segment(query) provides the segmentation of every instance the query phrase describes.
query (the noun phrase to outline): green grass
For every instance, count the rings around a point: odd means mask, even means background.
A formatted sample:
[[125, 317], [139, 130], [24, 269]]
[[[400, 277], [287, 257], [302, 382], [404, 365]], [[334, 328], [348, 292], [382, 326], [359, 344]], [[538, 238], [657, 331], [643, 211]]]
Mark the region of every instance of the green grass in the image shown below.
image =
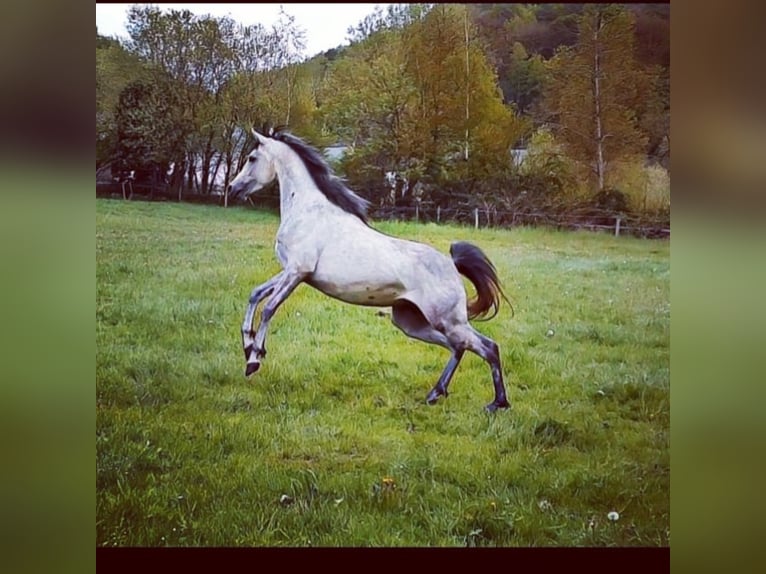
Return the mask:
[[[507, 305], [495, 319], [475, 326], [499, 343], [512, 409], [488, 416], [482, 408], [493, 396], [489, 367], [477, 357], [467, 354], [457, 371], [448, 398], [431, 407], [423, 401], [449, 358], [445, 350], [407, 338], [375, 309], [345, 305], [303, 285], [283, 304], [272, 322], [264, 365], [250, 380], [245, 379], [239, 327], [251, 289], [279, 270], [273, 250], [278, 217], [240, 208], [96, 200], [97, 264], [96, 361], [97, 545], [310, 546], [669, 546], [669, 379], [669, 243], [583, 232], [558, 232], [544, 229], [476, 230], [464, 227], [377, 222], [373, 226], [390, 234], [428, 242], [446, 253], [453, 240], [468, 240], [480, 246], [494, 262], [516, 311], [513, 317]], [[613, 509], [621, 515], [615, 523], [606, 518]]]

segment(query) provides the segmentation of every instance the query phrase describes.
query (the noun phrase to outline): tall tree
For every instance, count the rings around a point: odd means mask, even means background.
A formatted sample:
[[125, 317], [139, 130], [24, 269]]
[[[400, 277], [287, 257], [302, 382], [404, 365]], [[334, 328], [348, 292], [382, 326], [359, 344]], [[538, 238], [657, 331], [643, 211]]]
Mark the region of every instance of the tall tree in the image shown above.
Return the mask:
[[187, 10], [171, 10], [164, 12], [154, 6], [133, 5], [128, 12], [129, 49], [146, 61], [153, 75], [152, 80], [157, 89], [166, 93], [173, 103], [174, 130], [183, 143], [172, 160], [174, 170], [172, 183], [181, 194], [184, 178], [195, 184], [198, 166], [201, 162], [202, 177], [200, 191], [206, 192], [211, 175], [210, 163], [215, 153], [215, 142], [221, 135], [221, 122], [217, 111], [224, 91], [242, 60], [237, 53], [239, 29], [230, 18], [215, 18], [209, 15], [197, 16]]
[[171, 185], [178, 191], [180, 198], [189, 163], [189, 156], [197, 111], [204, 97], [203, 76], [193, 60], [195, 45], [193, 40], [196, 18], [189, 10], [163, 12], [158, 7], [135, 5], [129, 7], [127, 27], [129, 35], [128, 48], [146, 62], [152, 74], [152, 86], [159, 92], [166, 94], [174, 103], [173, 116], [173, 129], [178, 137], [178, 144], [173, 149]]
[[451, 160], [459, 156], [466, 162], [476, 159], [472, 167], [484, 169], [490, 159], [504, 165], [509, 162], [509, 148], [525, 129], [509, 108], [504, 105], [495, 72], [488, 61], [481, 43], [477, 41], [475, 26], [468, 20], [465, 5], [436, 5], [424, 19], [407, 28], [407, 70], [413, 79], [417, 94], [416, 106], [418, 145], [421, 157], [426, 164], [431, 177], [437, 180], [448, 172], [454, 164]]
[[294, 16], [287, 14], [280, 6], [280, 16], [277, 22], [273, 27], [271, 36], [269, 40], [272, 48], [270, 60], [267, 65], [269, 69], [266, 73], [276, 76], [276, 80], [272, 85], [279, 91], [272, 95], [276, 101], [283, 101], [285, 109], [283, 119], [279, 118], [279, 123], [290, 124], [295, 97], [296, 80], [298, 71], [298, 64], [302, 59], [306, 45], [305, 30], [296, 24]]
[[97, 168], [114, 158], [115, 148], [117, 140], [117, 127], [115, 114], [120, 94], [127, 85], [145, 76], [145, 71], [140, 59], [125, 50], [118, 40], [101, 36], [97, 35], [96, 58], [96, 164]]
[[123, 176], [126, 172], [135, 171], [137, 180], [154, 185], [162, 183], [170, 162], [183, 151], [183, 140], [184, 130], [179, 128], [179, 122], [172, 116], [175, 106], [170, 93], [160, 90], [154, 84], [143, 81], [134, 81], [121, 92], [116, 109], [117, 142], [115, 158], [115, 171]]
[[[357, 146], [362, 145], [373, 147], [389, 156], [394, 164], [403, 156], [409, 154], [410, 150], [406, 148], [405, 131], [413, 89], [411, 80], [404, 71], [405, 55], [399, 32], [383, 30], [370, 37], [365, 43], [350, 47], [347, 57], [338, 60], [329, 72], [322, 98], [326, 102], [321, 112], [326, 126], [333, 126], [333, 131], [344, 140]], [[390, 170], [394, 165], [387, 165]]]
[[515, 103], [518, 113], [526, 114], [541, 95], [545, 72], [545, 68], [542, 58], [536, 54], [530, 56], [520, 42], [515, 42], [512, 47], [506, 84], [506, 95], [509, 101]]
[[411, 3], [409, 4], [389, 4], [385, 11], [380, 6], [376, 5], [372, 13], [365, 17], [355, 26], [350, 26], [347, 30], [347, 38], [352, 44], [362, 42], [377, 32], [384, 30], [400, 30], [424, 18], [435, 4], [429, 3]]
[[624, 8], [613, 5], [588, 5], [580, 18], [578, 42], [574, 47], [560, 48], [548, 64], [548, 78], [546, 100], [549, 121], [554, 127], [558, 137], [565, 145], [570, 156], [589, 168], [594, 177], [596, 190], [604, 191], [609, 171], [614, 163], [622, 158], [643, 154], [646, 150], [647, 138], [639, 128], [638, 120], [641, 102], [651, 97], [652, 82], [647, 82], [647, 75], [635, 59], [633, 43], [634, 39], [632, 17]]
[[200, 178], [198, 191], [203, 194], [208, 193], [210, 186], [214, 181], [222, 158], [218, 150], [221, 144], [224, 120], [222, 116], [223, 109], [223, 94], [236, 68], [235, 45], [237, 26], [235, 22], [227, 17], [217, 19], [205, 17], [198, 20], [196, 32], [194, 36], [194, 51], [193, 56], [199, 75], [203, 76], [201, 92], [202, 96], [196, 111], [195, 128], [190, 138], [190, 164], [195, 167], [194, 174], [196, 180], [196, 159], [199, 159]]

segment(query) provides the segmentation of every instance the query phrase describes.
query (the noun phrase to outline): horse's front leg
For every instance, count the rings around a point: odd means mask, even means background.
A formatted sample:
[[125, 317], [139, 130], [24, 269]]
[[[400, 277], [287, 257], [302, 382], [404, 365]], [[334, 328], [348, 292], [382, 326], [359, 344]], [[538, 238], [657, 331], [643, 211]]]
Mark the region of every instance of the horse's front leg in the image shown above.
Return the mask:
[[278, 308], [299, 284], [305, 280], [307, 274], [294, 271], [287, 270], [274, 277], [274, 285], [269, 288], [271, 296], [264, 306], [262, 311], [259, 325], [251, 344], [249, 354], [246, 347], [247, 362], [246, 376], [253, 374], [260, 368], [261, 360], [266, 355], [265, 344], [266, 333], [271, 319]]
[[[282, 277], [285, 272], [280, 272], [266, 282], [254, 288], [250, 295], [249, 302], [241, 329], [244, 354], [247, 362], [254, 348], [253, 346], [255, 333], [252, 327], [253, 320], [259, 303], [267, 297], [273, 292], [274, 288]], [[265, 355], [265, 349], [261, 349], [261, 356]], [[253, 373], [245, 371], [247, 376]]]

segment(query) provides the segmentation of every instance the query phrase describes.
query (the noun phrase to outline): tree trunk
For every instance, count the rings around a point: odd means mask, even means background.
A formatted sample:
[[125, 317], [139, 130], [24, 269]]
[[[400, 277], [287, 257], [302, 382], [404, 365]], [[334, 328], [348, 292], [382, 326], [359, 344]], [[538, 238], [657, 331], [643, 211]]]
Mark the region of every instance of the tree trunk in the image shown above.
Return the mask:
[[210, 182], [210, 164], [215, 152], [212, 145], [213, 139], [213, 135], [211, 132], [208, 137], [203, 155], [202, 166], [201, 180], [200, 184], [201, 186], [200, 192], [205, 195], [209, 193], [210, 189], [209, 180]]
[[219, 153], [216, 160], [215, 165], [211, 173], [208, 185], [208, 192], [214, 191], [215, 187], [215, 183], [217, 178], [217, 174], [220, 168], [223, 158], [223, 156]]
[[595, 56], [594, 69], [594, 84], [596, 145], [597, 147], [597, 160], [598, 192], [603, 191], [604, 187], [604, 179], [605, 165], [603, 153], [603, 131], [601, 111], [600, 75], [601, 73], [599, 33], [603, 25], [602, 15], [598, 12], [594, 36], [594, 52]]
[[177, 191], [178, 195], [178, 201], [180, 202], [182, 198], [183, 181], [184, 173], [186, 168], [185, 161], [174, 161], [173, 169], [170, 180], [171, 182], [170, 186], [172, 191]]
[[196, 163], [194, 159], [190, 153], [188, 162], [189, 162], [187, 174], [188, 187], [189, 187], [193, 194], [196, 187], [197, 180], [196, 175]]
[[469, 158], [469, 131], [468, 126], [469, 118], [470, 86], [469, 53], [469, 45], [468, 22], [467, 17], [468, 9], [467, 4], [464, 8], [465, 51], [466, 61], [466, 75], [465, 98], [465, 117], [466, 121], [465, 138], [464, 158], [467, 162]]
[[230, 151], [226, 153], [225, 168], [224, 198], [224, 207], [228, 207], [228, 187], [230, 179], [231, 169], [233, 158], [232, 154]]
[[287, 107], [285, 123], [284, 125], [289, 126], [290, 122], [291, 109], [292, 99], [292, 88], [293, 88], [289, 65], [286, 71], [287, 81]]

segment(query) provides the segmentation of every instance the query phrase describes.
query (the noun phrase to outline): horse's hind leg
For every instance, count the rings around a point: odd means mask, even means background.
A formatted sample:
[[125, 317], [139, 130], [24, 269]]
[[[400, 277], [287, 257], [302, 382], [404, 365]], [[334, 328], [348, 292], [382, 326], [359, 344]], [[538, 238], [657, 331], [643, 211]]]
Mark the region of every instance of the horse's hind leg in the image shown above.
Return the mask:
[[431, 405], [435, 404], [440, 396], [448, 396], [447, 388], [464, 353], [464, 350], [452, 350], [453, 353], [439, 379], [426, 398], [427, 403]]
[[[495, 393], [495, 399], [485, 407], [488, 412], [493, 412], [498, 409], [509, 408], [510, 404], [507, 398], [502, 372], [498, 345], [491, 339], [483, 335], [474, 329], [470, 325], [466, 325], [465, 329], [461, 329], [458, 337], [461, 341], [461, 345], [475, 353], [483, 359], [490, 365]], [[452, 339], [453, 334], [450, 333]]]
[[438, 381], [428, 394], [426, 400], [428, 404], [434, 405], [440, 396], [448, 396], [447, 388], [463, 355], [464, 351], [452, 347], [446, 336], [431, 325], [417, 306], [410, 301], [403, 299], [395, 302], [392, 308], [392, 322], [409, 336], [425, 342], [439, 345], [449, 349], [452, 354]]

